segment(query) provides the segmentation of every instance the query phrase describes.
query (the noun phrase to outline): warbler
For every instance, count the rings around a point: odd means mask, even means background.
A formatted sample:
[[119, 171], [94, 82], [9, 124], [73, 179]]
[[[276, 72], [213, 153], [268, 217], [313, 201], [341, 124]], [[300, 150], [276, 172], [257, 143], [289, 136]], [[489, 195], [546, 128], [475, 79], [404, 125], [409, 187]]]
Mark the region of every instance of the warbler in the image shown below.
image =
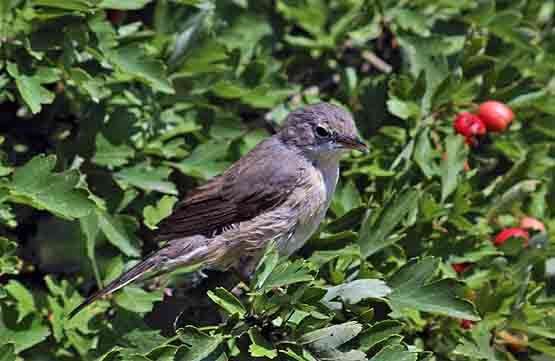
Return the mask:
[[330, 205], [338, 180], [340, 159], [343, 153], [354, 149], [366, 152], [368, 148], [360, 137], [351, 113], [341, 107], [327, 103], [318, 103], [291, 112], [278, 132], [260, 143], [223, 173], [190, 192], [158, 226], [157, 239], [167, 241], [164, 246], [89, 297], [71, 313], [70, 318], [91, 303], [148, 274], [168, 272], [178, 267], [198, 265], [203, 269], [227, 270], [232, 269], [246, 279], [251, 275], [269, 243], [273, 241], [281, 256], [289, 256], [305, 244], [321, 223]]

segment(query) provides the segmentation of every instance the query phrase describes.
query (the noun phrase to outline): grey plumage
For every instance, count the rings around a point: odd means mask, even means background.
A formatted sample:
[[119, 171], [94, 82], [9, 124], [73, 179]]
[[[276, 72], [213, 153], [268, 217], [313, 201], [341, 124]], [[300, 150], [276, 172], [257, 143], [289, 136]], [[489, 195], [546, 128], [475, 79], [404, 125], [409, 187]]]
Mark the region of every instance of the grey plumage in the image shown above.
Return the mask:
[[71, 313], [71, 317], [92, 302], [125, 286], [149, 273], [165, 272], [178, 267], [199, 264], [204, 268], [223, 270], [233, 268], [245, 277], [250, 275], [268, 243], [273, 241], [282, 255], [289, 255], [301, 247], [314, 232], [324, 217], [330, 203], [338, 179], [340, 155], [347, 149], [367, 150], [360, 138], [351, 115], [341, 108], [327, 103], [320, 103], [299, 109], [290, 113], [282, 129], [276, 134], [260, 143], [221, 175], [192, 191], [176, 206], [172, 214], [159, 224], [158, 239], [168, 242], [164, 246], [102, 289], [91, 296]]

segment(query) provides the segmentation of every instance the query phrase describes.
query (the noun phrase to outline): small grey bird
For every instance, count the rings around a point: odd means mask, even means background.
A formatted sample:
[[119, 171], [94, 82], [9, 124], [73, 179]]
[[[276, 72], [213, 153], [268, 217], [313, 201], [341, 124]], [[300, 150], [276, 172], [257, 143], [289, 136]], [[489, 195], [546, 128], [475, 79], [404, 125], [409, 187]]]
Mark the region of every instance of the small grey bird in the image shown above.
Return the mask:
[[71, 313], [71, 317], [96, 300], [117, 290], [149, 273], [163, 273], [179, 267], [198, 265], [203, 269], [229, 270], [233, 269], [246, 279], [251, 275], [269, 242], [274, 242], [281, 255], [288, 256], [304, 245], [324, 218], [337, 184], [340, 158], [343, 152], [353, 149], [367, 152], [367, 146], [360, 138], [352, 117], [348, 112], [337, 106], [326, 103], [319, 103], [296, 110], [290, 113], [280, 131], [259, 144], [222, 174], [190, 192], [159, 225], [158, 239], [168, 241], [165, 245], [87, 299]]

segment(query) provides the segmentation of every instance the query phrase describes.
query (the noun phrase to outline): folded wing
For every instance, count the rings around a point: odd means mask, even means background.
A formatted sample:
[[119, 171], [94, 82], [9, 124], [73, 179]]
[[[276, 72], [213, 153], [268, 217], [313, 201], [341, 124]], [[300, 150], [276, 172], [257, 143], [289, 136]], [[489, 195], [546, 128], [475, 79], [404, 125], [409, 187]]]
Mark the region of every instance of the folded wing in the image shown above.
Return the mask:
[[223, 174], [194, 190], [177, 204], [172, 214], [160, 223], [157, 239], [162, 240], [168, 240], [196, 235], [211, 236], [239, 223], [253, 218], [259, 214], [282, 204], [296, 187], [303, 181], [303, 168], [299, 158], [281, 144], [278, 140], [271, 138], [260, 144]]

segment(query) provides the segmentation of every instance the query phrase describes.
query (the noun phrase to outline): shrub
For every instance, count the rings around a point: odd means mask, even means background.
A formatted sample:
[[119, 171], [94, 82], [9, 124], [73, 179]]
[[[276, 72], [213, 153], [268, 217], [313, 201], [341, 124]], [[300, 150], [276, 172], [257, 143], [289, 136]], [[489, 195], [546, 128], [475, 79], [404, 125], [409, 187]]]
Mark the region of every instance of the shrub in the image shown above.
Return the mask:
[[[554, 247], [550, 235], [554, 225], [555, 111], [553, 104], [553, 2], [534, 0], [384, 1], [340, 0], [213, 1], [203, 0], [7, 0], [0, 5], [0, 125], [3, 133], [0, 139], [0, 360], [226, 360], [269, 359], [292, 360], [547, 360], [555, 356], [555, 316], [553, 305]], [[341, 180], [325, 224], [295, 258], [283, 260], [270, 248], [249, 285], [239, 294], [228, 274], [210, 274], [207, 280], [195, 280], [179, 274], [128, 287], [68, 320], [66, 315], [92, 291], [110, 280], [157, 245], [152, 239], [158, 222], [170, 213], [179, 196], [222, 171], [275, 129], [291, 109], [321, 100], [338, 102], [351, 109], [371, 150], [369, 155], [351, 154], [343, 163]], [[479, 104], [489, 100], [504, 102], [516, 116], [505, 132], [483, 135], [471, 149], [454, 131], [452, 121], [460, 112], [476, 112]], [[496, 248], [491, 239], [505, 228], [517, 227], [526, 216], [541, 221], [548, 232], [530, 230], [529, 242], [513, 237]]]

